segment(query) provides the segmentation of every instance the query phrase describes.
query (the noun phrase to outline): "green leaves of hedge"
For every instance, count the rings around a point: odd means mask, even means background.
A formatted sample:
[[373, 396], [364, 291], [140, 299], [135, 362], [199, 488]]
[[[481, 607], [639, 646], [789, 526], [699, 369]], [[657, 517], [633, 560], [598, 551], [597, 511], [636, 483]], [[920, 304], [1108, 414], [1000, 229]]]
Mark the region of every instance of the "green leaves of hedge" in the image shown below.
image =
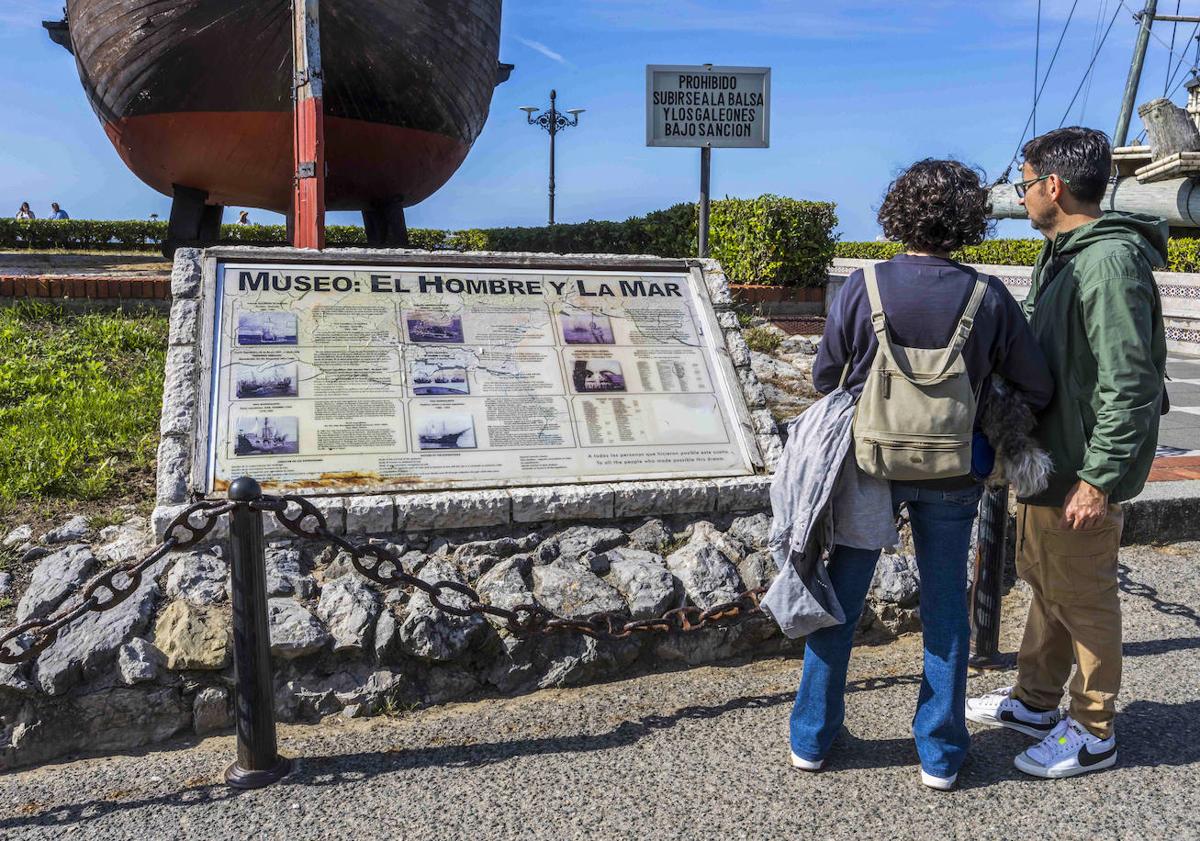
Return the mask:
[[768, 194], [755, 199], [726, 199], [712, 203], [710, 218], [710, 254], [720, 262], [732, 283], [788, 286], [821, 286], [826, 282], [828, 268], [834, 255], [835, 239], [832, 232], [838, 221], [833, 203], [803, 201]]
[[[965, 263], [1028, 266], [1034, 265], [1044, 243], [1044, 239], [1000, 239], [986, 241], [980, 245], [963, 248], [952, 255], [954, 259]], [[1200, 238], [1174, 238], [1168, 241], [1168, 260], [1167, 271], [1193, 273], [1200, 272]], [[901, 244], [889, 242], [837, 242], [834, 256], [851, 259], [887, 260], [904, 249]]]

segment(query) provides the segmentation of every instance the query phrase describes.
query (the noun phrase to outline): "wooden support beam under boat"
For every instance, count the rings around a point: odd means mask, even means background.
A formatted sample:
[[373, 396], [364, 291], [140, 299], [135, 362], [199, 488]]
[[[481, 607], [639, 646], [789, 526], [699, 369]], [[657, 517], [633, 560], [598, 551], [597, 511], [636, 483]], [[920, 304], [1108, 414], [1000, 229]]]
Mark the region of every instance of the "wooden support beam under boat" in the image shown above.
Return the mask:
[[323, 80], [320, 47], [319, 0], [293, 0], [294, 138], [293, 245], [298, 248], [324, 249], [325, 245], [325, 158]]
[[[1111, 182], [1101, 203], [1102, 209], [1151, 214], [1164, 218], [1172, 228], [1182, 227], [1191, 228], [1200, 227], [1200, 189], [1193, 179], [1183, 178], [1143, 184], [1132, 178], [1119, 178], [1115, 184]], [[1001, 184], [991, 189], [992, 217], [999, 219], [1027, 219], [1025, 208], [1019, 204], [1013, 184]]]
[[376, 204], [362, 211], [362, 215], [368, 247], [408, 247], [409, 241], [404, 206], [402, 197], [397, 197], [388, 202]]
[[176, 249], [183, 247], [206, 247], [216, 244], [219, 239], [224, 207], [207, 203], [209, 195], [206, 191], [176, 184], [172, 188], [172, 201], [166, 237], [162, 245], [162, 254], [171, 259]]

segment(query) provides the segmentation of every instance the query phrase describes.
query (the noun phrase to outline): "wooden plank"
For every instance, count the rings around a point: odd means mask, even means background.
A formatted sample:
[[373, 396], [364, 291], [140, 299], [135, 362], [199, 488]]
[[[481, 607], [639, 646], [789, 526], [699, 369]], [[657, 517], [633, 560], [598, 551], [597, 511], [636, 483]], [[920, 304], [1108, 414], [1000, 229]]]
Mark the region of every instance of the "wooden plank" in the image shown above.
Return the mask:
[[1188, 151], [1177, 153], [1163, 159], [1139, 168], [1135, 173], [1137, 180], [1141, 183], [1151, 183], [1175, 178], [1200, 172], [1200, 151]]

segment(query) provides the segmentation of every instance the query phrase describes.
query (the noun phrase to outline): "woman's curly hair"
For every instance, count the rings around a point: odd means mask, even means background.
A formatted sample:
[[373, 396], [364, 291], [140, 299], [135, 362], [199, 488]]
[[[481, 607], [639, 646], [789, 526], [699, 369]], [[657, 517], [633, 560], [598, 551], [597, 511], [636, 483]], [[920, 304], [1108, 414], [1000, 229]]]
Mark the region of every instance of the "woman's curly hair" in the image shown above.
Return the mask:
[[957, 161], [928, 158], [913, 164], [890, 184], [877, 217], [887, 239], [900, 242], [911, 249], [929, 252], [951, 252], [964, 246], [980, 244], [994, 224], [987, 216], [990, 212], [989, 191], [983, 184], [980, 173]]

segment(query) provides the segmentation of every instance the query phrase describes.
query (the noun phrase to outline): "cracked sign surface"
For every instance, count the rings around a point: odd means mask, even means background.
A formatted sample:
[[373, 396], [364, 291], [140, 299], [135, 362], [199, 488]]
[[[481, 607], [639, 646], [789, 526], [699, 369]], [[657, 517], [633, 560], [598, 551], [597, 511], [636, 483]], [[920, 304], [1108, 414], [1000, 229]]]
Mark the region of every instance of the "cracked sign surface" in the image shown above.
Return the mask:
[[711, 308], [690, 274], [553, 271], [534, 269], [472, 269], [300, 264], [280, 265], [231, 263], [218, 264], [211, 359], [206, 491], [221, 493], [237, 476], [251, 475], [271, 490], [359, 491], [554, 484], [614, 480], [748, 475], [752, 472], [746, 431], [737, 423], [735, 384], [717, 360]]

